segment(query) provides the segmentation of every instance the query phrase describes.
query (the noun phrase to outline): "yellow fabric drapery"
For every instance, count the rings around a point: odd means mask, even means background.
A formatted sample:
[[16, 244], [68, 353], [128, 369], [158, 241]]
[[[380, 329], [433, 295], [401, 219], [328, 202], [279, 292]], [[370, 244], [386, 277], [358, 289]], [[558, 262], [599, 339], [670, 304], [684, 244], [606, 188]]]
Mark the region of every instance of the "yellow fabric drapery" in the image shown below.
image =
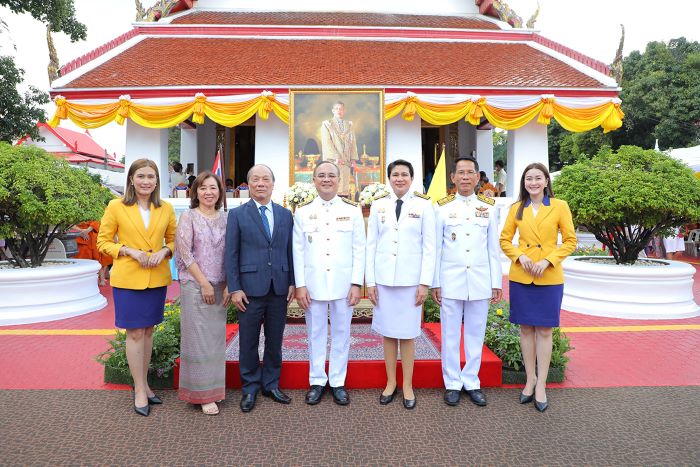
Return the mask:
[[53, 117], [48, 123], [53, 127], [57, 127], [62, 119], [69, 119], [82, 128], [90, 129], [100, 127], [114, 121], [121, 125], [128, 118], [139, 125], [150, 128], [167, 128], [175, 126], [191, 117], [194, 123], [203, 124], [205, 116], [224, 126], [231, 127], [241, 124], [257, 112], [261, 118], [266, 120], [273, 111], [281, 120], [288, 124], [289, 120], [289, 110], [288, 105], [278, 102], [273, 93], [264, 93], [254, 98], [243, 102], [223, 103], [208, 101], [205, 95], [197, 94], [192, 101], [177, 104], [159, 105], [146, 105], [132, 102], [129, 96], [121, 96], [117, 102], [102, 104], [83, 104], [67, 101], [63, 96], [57, 96], [54, 102], [57, 107]]
[[[538, 101], [520, 108], [501, 108], [488, 102], [487, 97], [474, 97], [458, 103], [434, 103], [423, 100], [413, 93], [408, 93], [406, 97], [385, 105], [385, 120], [401, 115], [403, 119], [410, 121], [417, 115], [425, 121], [435, 125], [447, 125], [463, 119], [473, 125], [481, 124], [482, 117], [496, 127], [510, 131], [519, 128], [536, 118], [538, 123], [548, 125], [553, 117], [568, 131], [583, 132], [601, 126], [606, 133], [621, 127], [624, 116], [619, 102], [612, 101], [586, 108], [576, 108], [563, 105], [553, 96], [542, 96]], [[115, 102], [96, 104], [85, 104], [69, 101], [60, 95], [55, 98], [56, 112], [48, 124], [56, 128], [62, 119], [69, 119], [80, 127], [88, 129], [97, 128], [113, 121], [123, 124], [127, 117], [139, 125], [150, 128], [167, 128], [175, 126], [190, 117], [194, 123], [203, 124], [205, 116], [215, 122], [227, 127], [237, 126], [257, 113], [265, 121], [272, 112], [289, 125], [289, 106], [277, 100], [273, 93], [265, 92], [258, 96], [242, 102], [217, 102], [209, 100], [204, 94], [199, 93], [190, 101], [175, 104], [151, 105], [133, 102], [129, 96], [123, 96]]]

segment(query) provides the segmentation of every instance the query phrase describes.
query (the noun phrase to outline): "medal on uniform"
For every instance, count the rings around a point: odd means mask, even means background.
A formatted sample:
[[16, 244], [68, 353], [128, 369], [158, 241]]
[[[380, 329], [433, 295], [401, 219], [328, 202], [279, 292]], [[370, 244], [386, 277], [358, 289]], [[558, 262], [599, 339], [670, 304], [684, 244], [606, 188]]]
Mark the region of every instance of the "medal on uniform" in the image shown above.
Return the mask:
[[456, 212], [452, 212], [449, 214], [449, 218], [453, 219], [457, 217], [457, 216]]
[[312, 220], [316, 220], [317, 218], [316, 214], [315, 213], [311, 213], [313, 214], [310, 214], [309, 219]]
[[308, 235], [307, 240], [308, 238], [308, 243], [310, 243], [311, 245], [312, 241], [312, 236], [310, 235]]
[[453, 232], [451, 235], [452, 240], [455, 241], [456, 239], [456, 233]]
[[383, 214], [380, 219], [381, 223], [385, 223], [385, 217]]

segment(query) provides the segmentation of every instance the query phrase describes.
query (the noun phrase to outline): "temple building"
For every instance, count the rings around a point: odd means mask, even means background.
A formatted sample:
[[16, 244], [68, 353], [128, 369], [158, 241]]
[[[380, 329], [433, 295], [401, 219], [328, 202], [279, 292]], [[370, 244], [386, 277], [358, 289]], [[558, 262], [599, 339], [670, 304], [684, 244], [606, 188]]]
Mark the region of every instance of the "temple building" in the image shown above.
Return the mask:
[[[312, 168], [320, 159], [345, 160], [348, 167], [347, 187], [353, 197], [369, 182], [383, 180], [386, 164], [398, 158], [410, 160], [416, 169], [414, 189], [423, 190], [423, 181], [434, 171], [437, 156], [444, 146], [448, 163], [457, 156], [474, 155], [489, 176], [493, 169], [493, 128], [508, 130], [507, 149], [508, 187], [515, 187], [526, 164], [537, 161], [548, 165], [547, 126], [553, 118], [570, 131], [584, 131], [600, 126], [608, 132], [621, 126], [619, 87], [604, 64], [546, 38], [533, 29], [534, 19], [526, 26], [504, 2], [484, 0], [438, 0], [419, 2], [357, 0], [353, 2], [322, 1], [242, 0], [162, 1], [143, 15], [126, 34], [63, 66], [50, 91], [57, 108], [51, 126], [67, 118], [83, 128], [95, 128], [114, 121], [126, 125], [126, 165], [143, 156], [156, 160], [164, 174], [168, 159], [168, 128], [180, 127], [182, 164], [194, 163], [196, 170], [211, 169], [218, 148], [223, 147], [225, 177], [241, 183], [251, 165], [262, 162], [273, 168], [277, 180], [273, 198], [280, 202], [287, 188], [296, 181], [309, 181]], [[341, 134], [343, 154], [329, 148]]]

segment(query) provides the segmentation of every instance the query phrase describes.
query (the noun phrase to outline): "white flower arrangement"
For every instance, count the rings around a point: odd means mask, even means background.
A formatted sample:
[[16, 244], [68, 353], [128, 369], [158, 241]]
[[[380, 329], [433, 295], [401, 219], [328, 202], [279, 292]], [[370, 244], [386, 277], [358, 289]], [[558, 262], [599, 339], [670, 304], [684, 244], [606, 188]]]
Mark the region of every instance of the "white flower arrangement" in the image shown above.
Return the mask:
[[289, 205], [294, 208], [298, 205], [305, 202], [311, 201], [318, 196], [315, 186], [310, 183], [298, 182], [291, 186], [286, 193], [286, 200]]
[[390, 193], [386, 185], [381, 183], [372, 183], [363, 188], [359, 196], [359, 201], [362, 206], [370, 206], [375, 198], [385, 195]]

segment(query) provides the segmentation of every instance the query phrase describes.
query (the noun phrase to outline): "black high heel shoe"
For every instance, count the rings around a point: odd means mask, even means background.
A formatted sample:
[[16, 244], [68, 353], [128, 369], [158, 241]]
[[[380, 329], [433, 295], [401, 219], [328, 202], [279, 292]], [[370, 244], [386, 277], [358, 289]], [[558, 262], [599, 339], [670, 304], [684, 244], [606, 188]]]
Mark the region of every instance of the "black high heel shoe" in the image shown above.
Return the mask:
[[154, 394], [153, 396], [149, 396], [147, 397], [149, 405], [156, 405], [163, 404], [163, 403], [162, 399], [158, 396]]
[[146, 404], [148, 405], [142, 407], [138, 407], [135, 405], [136, 399], [136, 395], [134, 392], [134, 411], [138, 414], [145, 417], [149, 416], [150, 412], [150, 405]]
[[535, 399], [534, 402], [535, 408], [541, 413], [548, 409], [548, 401], [540, 402]]
[[395, 387], [394, 391], [389, 395], [385, 395], [381, 394], [379, 399], [379, 403], [382, 405], [386, 405], [392, 402], [394, 399], [397, 393], [397, 388]]
[[526, 404], [532, 402], [534, 397], [534, 393], [529, 395], [525, 395], [525, 394], [521, 392], [519, 396], [519, 403], [522, 404]]

